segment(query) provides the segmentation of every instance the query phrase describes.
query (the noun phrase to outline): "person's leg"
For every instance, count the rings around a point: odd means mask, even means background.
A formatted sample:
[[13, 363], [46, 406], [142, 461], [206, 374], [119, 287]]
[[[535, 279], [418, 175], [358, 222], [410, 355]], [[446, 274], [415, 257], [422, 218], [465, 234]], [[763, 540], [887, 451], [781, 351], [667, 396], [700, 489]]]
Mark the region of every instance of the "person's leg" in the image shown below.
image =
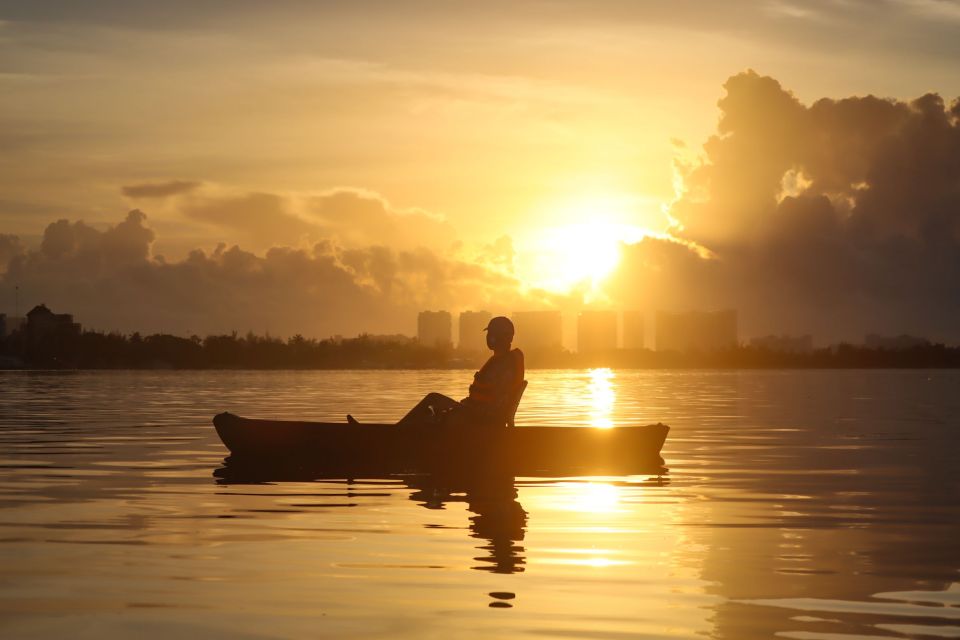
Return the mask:
[[403, 426], [431, 421], [438, 415], [459, 405], [457, 401], [442, 394], [433, 392], [428, 394], [402, 418], [396, 424], [399, 426]]

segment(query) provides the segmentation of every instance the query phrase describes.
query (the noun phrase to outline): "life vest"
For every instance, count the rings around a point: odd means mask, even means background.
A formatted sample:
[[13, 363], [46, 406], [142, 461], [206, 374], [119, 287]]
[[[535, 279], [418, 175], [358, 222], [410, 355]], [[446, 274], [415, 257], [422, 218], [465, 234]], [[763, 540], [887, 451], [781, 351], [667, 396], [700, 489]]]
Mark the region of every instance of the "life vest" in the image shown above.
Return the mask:
[[[492, 356], [474, 376], [474, 382], [470, 385], [468, 399], [473, 403], [477, 403], [491, 410], [500, 409], [510, 399], [518, 393], [523, 383], [525, 371], [523, 353], [518, 349], [514, 349], [504, 356]], [[512, 371], [510, 383], [505, 386], [501, 381], [496, 379], [496, 373], [490, 372], [493, 367], [507, 367], [501, 360], [503, 358], [509, 358]]]

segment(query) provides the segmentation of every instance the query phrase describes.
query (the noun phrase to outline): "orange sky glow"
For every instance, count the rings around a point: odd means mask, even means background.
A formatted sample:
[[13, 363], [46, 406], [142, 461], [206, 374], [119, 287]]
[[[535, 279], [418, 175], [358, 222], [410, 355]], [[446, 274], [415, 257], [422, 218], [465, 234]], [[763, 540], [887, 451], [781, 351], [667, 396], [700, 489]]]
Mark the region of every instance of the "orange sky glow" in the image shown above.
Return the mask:
[[[891, 242], [920, 242], [931, 226], [960, 243], [953, 175], [893, 184], [897, 170], [885, 154], [912, 128], [940, 117], [938, 133], [917, 137], [918, 152], [942, 168], [957, 158], [956, 72], [960, 61], [960, 10], [948, 2], [823, 2], [670, 3], [622, 2], [488, 5], [360, 3], [167, 3], [162, 7], [117, 2], [0, 4], [0, 300], [4, 312], [13, 286], [20, 285], [27, 301], [75, 311], [89, 324], [102, 328], [207, 331], [236, 329], [317, 335], [411, 330], [415, 309], [624, 308], [739, 308], [745, 333], [814, 332], [833, 339], [861, 335], [865, 330], [910, 331], [953, 339], [957, 307], [936, 302], [955, 268], [923, 263], [930, 247], [912, 245], [887, 255]], [[908, 268], [932, 289], [925, 299], [875, 286], [899, 274], [889, 255], [916, 255]], [[333, 294], [349, 301], [343, 311], [310, 319]], [[79, 294], [60, 274], [77, 274], [100, 298]], [[856, 305], [830, 289], [839, 278], [857, 296]], [[150, 301], [158, 310], [150, 317], [135, 313], [135, 301]], [[826, 265], [810, 256], [848, 255], [851, 262]], [[884, 39], [882, 25], [897, 26], [897, 47]], [[139, 259], [158, 276], [131, 275]], [[797, 307], [778, 304], [786, 289]], [[876, 316], [890, 319], [876, 328], [865, 324]], [[203, 281], [207, 294], [185, 291]], [[146, 216], [123, 222], [134, 208]], [[866, 10], [877, 27], [863, 25]]]

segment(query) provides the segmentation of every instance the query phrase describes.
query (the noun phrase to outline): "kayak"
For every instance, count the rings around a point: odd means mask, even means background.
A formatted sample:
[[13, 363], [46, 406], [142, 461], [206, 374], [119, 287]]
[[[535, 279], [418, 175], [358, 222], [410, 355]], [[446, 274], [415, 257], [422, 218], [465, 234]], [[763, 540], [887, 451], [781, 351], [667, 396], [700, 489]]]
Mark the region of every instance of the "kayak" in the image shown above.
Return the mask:
[[226, 412], [214, 417], [213, 422], [219, 437], [229, 450], [234, 462], [274, 464], [284, 462], [334, 469], [341, 467], [390, 473], [476, 465], [486, 468], [493, 466], [516, 475], [533, 475], [552, 473], [557, 475], [641, 473], [663, 463], [660, 452], [670, 428], [662, 424], [608, 428], [527, 426], [484, 429], [425, 424], [400, 427], [393, 424], [362, 423], [356, 424], [246, 419]]

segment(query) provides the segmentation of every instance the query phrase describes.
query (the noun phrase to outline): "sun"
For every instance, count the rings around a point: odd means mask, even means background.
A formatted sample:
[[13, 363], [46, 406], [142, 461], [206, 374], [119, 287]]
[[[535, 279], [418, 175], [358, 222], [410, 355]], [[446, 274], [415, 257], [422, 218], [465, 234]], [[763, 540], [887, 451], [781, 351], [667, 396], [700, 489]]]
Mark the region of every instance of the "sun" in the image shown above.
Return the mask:
[[615, 270], [620, 260], [622, 243], [635, 243], [653, 232], [629, 222], [633, 217], [623, 198], [605, 197], [595, 197], [575, 200], [553, 209], [549, 218], [559, 223], [539, 228], [527, 238], [531, 255], [526, 281], [535, 286], [557, 292], [567, 292], [578, 287], [593, 291]]
[[623, 240], [623, 235], [616, 225], [605, 222], [586, 222], [545, 230], [545, 255], [552, 263], [552, 279], [559, 288], [569, 288], [577, 284], [586, 283], [594, 286], [608, 276], [615, 269], [620, 259], [620, 244]]

